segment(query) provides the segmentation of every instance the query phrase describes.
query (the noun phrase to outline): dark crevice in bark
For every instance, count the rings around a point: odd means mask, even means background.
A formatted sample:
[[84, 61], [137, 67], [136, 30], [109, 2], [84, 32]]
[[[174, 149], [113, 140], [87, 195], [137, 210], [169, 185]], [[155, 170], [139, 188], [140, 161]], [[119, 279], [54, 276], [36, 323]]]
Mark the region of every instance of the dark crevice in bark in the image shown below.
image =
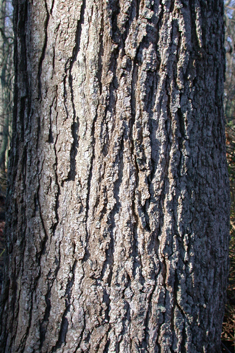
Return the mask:
[[153, 72], [149, 70], [148, 72], [147, 70], [147, 77], [145, 82], [146, 86], [146, 96], [144, 102], [144, 109], [147, 113], [148, 111], [149, 119], [150, 122], [153, 116], [153, 110], [156, 98], [157, 88], [157, 80], [156, 71]]
[[[184, 119], [181, 109], [179, 107], [177, 114], [178, 112], [179, 129], [180, 133], [179, 140], [179, 144], [180, 158], [178, 166], [178, 175], [180, 178], [181, 174], [181, 168], [183, 167], [184, 163], [184, 152], [183, 154], [184, 148], [184, 142], [186, 138], [185, 128]], [[177, 222], [174, 223], [177, 224]]]
[[[177, 273], [177, 269], [175, 273], [175, 278], [173, 290], [174, 296], [174, 301], [173, 310], [177, 307], [181, 314], [183, 319], [184, 319], [184, 324], [183, 329], [181, 335], [182, 338], [181, 343], [181, 351], [179, 352], [186, 353], [186, 349], [185, 346], [187, 341], [187, 337], [185, 329], [185, 320], [187, 320], [185, 313], [181, 307], [177, 300], [177, 294], [180, 284], [178, 276], [179, 268]], [[173, 326], [174, 328], [174, 325]]]
[[139, 17], [140, 4], [141, 0], [135, 0], [136, 10], [136, 19], [140, 18]]
[[39, 60], [38, 69], [38, 95], [39, 99], [42, 99], [42, 91], [41, 93], [42, 85], [41, 81], [42, 67], [43, 61], [45, 57], [46, 53], [47, 43], [47, 39], [48, 35], [47, 34], [50, 15], [48, 11], [47, 5], [47, 1], [45, 0], [44, 1], [46, 12], [46, 18], [44, 24], [44, 42], [41, 55]]
[[[78, 119], [75, 117], [72, 125], [71, 127], [73, 140], [70, 153], [70, 170], [68, 176], [68, 180], [73, 181], [75, 180], [76, 172], [76, 159], [78, 144], [79, 138], [78, 140], [79, 123]], [[74, 115], [75, 116], [76, 112], [74, 107]], [[74, 106], [74, 102], [73, 101], [73, 106]], [[77, 121], [75, 121], [76, 118]]]
[[[180, 349], [181, 347], [181, 352], [183, 353], [187, 353], [186, 349], [187, 337], [185, 325], [185, 321], [184, 320], [184, 326], [182, 332], [182, 339]], [[177, 305], [180, 310], [182, 315], [183, 315], [184, 319], [185, 320], [188, 320], [185, 317], [185, 316], [180, 307]], [[200, 349], [203, 347], [198, 348]]]
[[102, 90], [103, 92], [102, 85], [102, 78], [103, 62], [104, 46], [103, 41], [104, 23], [104, 19], [103, 12], [102, 10], [101, 19], [101, 27], [99, 37], [100, 44], [99, 48], [98, 63], [98, 70], [97, 77], [99, 84], [100, 91], [100, 95], [102, 95]]
[[[106, 259], [103, 265], [101, 276], [101, 279], [103, 279], [108, 266], [109, 264], [110, 272], [108, 278], [106, 282], [108, 284], [108, 288], [111, 288], [112, 278], [113, 274], [114, 252], [114, 234], [113, 230], [115, 227], [115, 220], [114, 216], [119, 212], [121, 205], [119, 198], [119, 192], [121, 184], [123, 177], [123, 156], [124, 136], [124, 131], [120, 138], [119, 147], [119, 153], [116, 158], [116, 162], [120, 164], [118, 169], [119, 173], [118, 178], [114, 184], [114, 196], [117, 201], [113, 209], [110, 213], [109, 219], [109, 228], [108, 230], [110, 234], [110, 240], [109, 247], [106, 251]], [[111, 303], [108, 293], [106, 291], [106, 300], [107, 308], [105, 311], [105, 315], [109, 323], [110, 317]], [[108, 335], [111, 329], [111, 325], [109, 324], [109, 328], [107, 334]], [[120, 158], [117, 160], [118, 156]]]
[[[116, 155], [116, 160], [115, 162], [119, 164], [118, 173], [118, 177], [116, 181], [114, 183], [114, 189], [113, 187], [114, 192], [114, 196], [116, 200], [116, 203], [110, 213], [110, 225], [109, 229], [111, 233], [111, 241], [113, 241], [113, 251], [114, 249], [114, 238], [113, 229], [115, 224], [115, 220], [114, 218], [115, 214], [120, 212], [119, 211], [121, 206], [121, 204], [119, 196], [120, 187], [123, 179], [123, 167], [124, 165], [123, 160], [123, 156], [124, 136], [124, 132], [123, 132], [120, 137], [119, 142], [119, 152], [117, 156]], [[112, 250], [112, 254], [113, 256], [113, 252]]]
[[194, 52], [198, 59], [201, 57], [202, 49], [201, 49], [198, 41], [196, 25], [196, 13], [195, 8], [196, 10], [196, 5], [195, 0], [194, 0], [190, 2], [190, 8], [191, 24], [190, 22], [191, 28], [191, 44]]
[[110, 11], [112, 14], [111, 20], [112, 26], [112, 39], [114, 43], [119, 43], [120, 41], [120, 33], [119, 29], [117, 25], [117, 19], [120, 12], [120, 9], [119, 0], [113, 0], [111, 3], [111, 1], [109, 2], [110, 6]]
[[[39, 213], [41, 223], [44, 233], [44, 237], [41, 241], [40, 248], [40, 252], [37, 252], [36, 257], [38, 265], [40, 269], [38, 277], [36, 280], [36, 284], [41, 275], [41, 266], [40, 264], [44, 254], [46, 253], [46, 244], [49, 238], [49, 236], [47, 233], [43, 218], [41, 207], [39, 200], [39, 193], [40, 181], [38, 181], [38, 185], [37, 198], [36, 197]], [[39, 328], [40, 334], [40, 349], [41, 349], [45, 340], [45, 338], [47, 330], [48, 320], [50, 315], [51, 305], [50, 300], [52, 284], [50, 286], [47, 293], [45, 297], [46, 307], [46, 308], [43, 319], [40, 323], [40, 330]], [[54, 281], [56, 277], [55, 275], [54, 279]], [[35, 287], [36, 289], [36, 285], [35, 283]]]
[[157, 55], [157, 59], [159, 63], [159, 68], [161, 65], [161, 56], [159, 52], [159, 46], [160, 32], [162, 25], [164, 14], [163, 5], [161, 0], [159, 3], [159, 6], [161, 6], [161, 11], [158, 17], [155, 17], [154, 22], [155, 27], [156, 31], [155, 30], [156, 35], [155, 44], [155, 48]]
[[25, 132], [24, 126], [25, 120], [25, 116], [26, 102], [26, 98], [24, 97], [22, 97], [21, 100], [19, 116], [20, 116], [21, 128], [21, 140], [22, 144], [24, 142]]
[[[100, 212], [100, 219], [101, 221], [106, 214], [107, 212], [107, 202], [108, 204], [107, 195], [107, 189], [105, 185], [104, 187], [104, 194], [105, 196], [104, 203], [103, 207]], [[98, 204], [97, 202], [97, 206], [98, 208]]]
[[[156, 76], [156, 72], [148, 71], [147, 72], [147, 77], [145, 82], [146, 86], [146, 96], [144, 102], [144, 110], [148, 112], [149, 119], [148, 120], [148, 125], [150, 134], [150, 138], [151, 140], [152, 125], [151, 121], [153, 116], [153, 110], [155, 102], [157, 89]], [[146, 179], [146, 180], [148, 184], [148, 189], [151, 199], [151, 188], [153, 176], [157, 168], [151, 157], [151, 162], [149, 166], [150, 170], [150, 172]], [[142, 208], [145, 215], [146, 225], [146, 230], [150, 232], [151, 232], [151, 228], [149, 220], [149, 214], [148, 210], [151, 203], [150, 199], [146, 200], [144, 207], [143, 205]]]
[[48, 142], [52, 144], [54, 143], [54, 139], [52, 131], [52, 120], [51, 122], [52, 108], [53, 107], [55, 100], [56, 102], [57, 97], [55, 96], [52, 101], [51, 105], [50, 106], [50, 120], [49, 133]]
[[[105, 311], [105, 319], [108, 323], [109, 322], [109, 318], [110, 304], [110, 298], [108, 293], [105, 287], [104, 286], [103, 292], [104, 290], [103, 299], [104, 301], [107, 305], [107, 309]], [[111, 281], [111, 276], [108, 280], [108, 283], [112, 282]], [[102, 269], [105, 270], [105, 268]], [[103, 272], [102, 275], [103, 277]], [[103, 278], [102, 276], [101, 278]]]
[[[109, 265], [110, 271], [107, 281], [108, 284], [111, 285], [112, 274], [112, 270], [114, 259], [113, 261], [114, 245], [114, 239], [112, 229], [112, 223], [113, 219], [111, 219], [110, 223], [111, 223], [108, 229], [108, 230], [110, 233], [110, 240], [108, 250], [107, 248], [105, 252], [106, 254], [106, 258], [102, 268], [101, 275], [101, 279], [103, 279], [107, 270], [107, 269]], [[109, 309], [110, 301], [109, 296], [107, 292], [106, 291], [107, 297], [106, 302], [108, 306], [107, 317], [109, 317], [109, 313], [110, 307]]]
[[[136, 54], [136, 58], [133, 64], [133, 68], [131, 85], [131, 116], [129, 129], [130, 133], [131, 151], [134, 161], [135, 172], [136, 178], [136, 189], [138, 188], [139, 180], [139, 169], [137, 161], [135, 145], [135, 142], [133, 134], [133, 128], [135, 123], [136, 117], [136, 92], [138, 77], [138, 66], [136, 60], [137, 60], [137, 56]], [[132, 203], [132, 210], [135, 221], [135, 222], [133, 226], [133, 243], [132, 252], [134, 260], [134, 271], [133, 275], [136, 276], [137, 272], [137, 268], [141, 266], [140, 261], [138, 258], [139, 253], [138, 248], [138, 235], [137, 231], [139, 226], [139, 218], [137, 213], [136, 212], [136, 207], [138, 207], [136, 204], [136, 195], [134, 195]]]
[[171, 113], [171, 111], [170, 107], [172, 98], [172, 94], [170, 86], [170, 81], [169, 83], [168, 79], [165, 79], [165, 90], [167, 97], [166, 110], [167, 108], [167, 116], [165, 120], [165, 130], [167, 137], [167, 144], [166, 142], [167, 148], [170, 144], [169, 150], [171, 146], [170, 133], [170, 129], [172, 125], [172, 123], [174, 119]]
[[81, 8], [80, 18], [77, 22], [77, 26], [75, 38], [75, 47], [74, 47], [72, 56], [71, 60], [70, 73], [72, 68], [72, 67], [77, 58], [77, 55], [80, 49], [80, 44], [82, 29], [82, 25], [84, 22], [84, 17], [86, 5], [86, 0], [83, 0]]
[[106, 344], [104, 348], [104, 353], [109, 353], [110, 339], [108, 338], [106, 342]]
[[68, 320], [65, 315], [63, 315], [61, 324], [60, 328], [59, 337], [55, 347], [52, 348], [52, 352], [56, 352], [60, 347], [61, 349], [62, 344], [66, 344], [66, 337], [68, 329]]
[[59, 197], [61, 193], [57, 170], [58, 160], [56, 149], [57, 141], [58, 140], [58, 136], [57, 135], [55, 142], [54, 146], [53, 144], [54, 149], [55, 161], [54, 167], [55, 183], [57, 186], [57, 190], [55, 193], [55, 211], [56, 219], [54, 223], [53, 224], [52, 230], [52, 234], [55, 235], [55, 231], [59, 221], [59, 216], [58, 212], [59, 208]]
[[[146, 350], [149, 345], [149, 321], [151, 317], [152, 302], [152, 298], [155, 288], [156, 287], [152, 287], [150, 294], [148, 296], [147, 301], [147, 305], [146, 316], [144, 322], [144, 336], [143, 341], [145, 345], [146, 348]], [[155, 284], [157, 281], [157, 275], [154, 280], [155, 280]]]
[[54, 6], [55, 0], [52, 0], [52, 1], [50, 12], [50, 16], [52, 14]]
[[[174, 75], [174, 79], [176, 82], [177, 76], [177, 63], [179, 63], [180, 57], [180, 52], [182, 44], [182, 36], [179, 27], [179, 21], [177, 20], [173, 20], [173, 27], [175, 24], [176, 32], [177, 30], [177, 34], [176, 39], [178, 36], [178, 41], [176, 53], [175, 58], [174, 65], [175, 63], [175, 68], [173, 73]], [[188, 75], [184, 75], [186, 76], [185, 78], [187, 81]], [[172, 38], [173, 36], [173, 32], [175, 31], [172, 31]], [[175, 84], [175, 87], [177, 87], [177, 84]], [[187, 68], [186, 71], [187, 73]]]
[[[112, 115], [112, 116], [116, 116], [116, 110], [115, 112], [116, 106], [116, 99], [114, 94], [115, 90], [115, 86], [117, 84], [113, 82], [116, 81], [116, 67], [114, 67], [114, 78], [115, 79], [111, 82], [109, 89], [109, 95], [110, 95], [109, 99], [109, 103], [106, 107], [105, 111], [105, 115], [104, 120], [107, 115], [108, 110]], [[107, 133], [107, 137], [106, 141], [102, 146], [102, 152], [105, 158], [108, 155], [109, 151], [110, 143], [108, 133], [108, 128], [106, 128]]]
[[40, 345], [39, 349], [42, 350], [43, 344], [45, 340], [48, 324], [49, 317], [50, 315], [51, 307], [51, 303], [50, 299], [51, 295], [51, 287], [50, 287], [45, 297], [46, 307], [45, 313], [44, 314], [43, 319], [40, 323]]
[[[108, 128], [108, 124], [104, 121], [106, 121], [107, 114], [109, 105], [107, 104], [105, 108], [105, 112], [103, 117], [102, 128], [103, 129], [105, 129], [105, 133], [104, 142], [102, 145], [101, 149], [101, 153], [102, 153], [104, 157], [106, 157], [108, 153], [109, 141]], [[109, 102], [111, 98], [112, 97], [109, 97]], [[100, 139], [102, 138], [100, 134]], [[110, 91], [110, 86], [109, 89]]]
[[[135, 220], [134, 224], [133, 225], [133, 242], [132, 253], [134, 260], [134, 265], [133, 276], [135, 277], [137, 274], [137, 268], [141, 266], [140, 264], [140, 260], [138, 258], [139, 253], [138, 246], [138, 235], [139, 219], [137, 213], [136, 215], [135, 206], [135, 199], [133, 199], [132, 204], [133, 215]], [[136, 162], [136, 166], [137, 168], [137, 164]]]
[[[37, 253], [38, 260], [40, 260], [42, 255], [45, 254], [46, 250], [46, 243], [49, 237], [48, 233], [47, 232], [43, 217], [40, 203], [39, 199], [39, 195], [38, 193], [38, 198], [37, 196], [38, 202], [39, 214], [42, 226], [44, 233], [44, 237], [42, 241], [41, 240], [40, 248], [41, 248], [40, 252]], [[39, 193], [39, 189], [38, 192]]]
[[[20, 203], [19, 208], [15, 199], [14, 201], [14, 211], [12, 210], [15, 214], [15, 226], [18, 225], [19, 235], [18, 233], [18, 237], [15, 231], [12, 236], [7, 242], [7, 256], [8, 258], [13, 256], [18, 257], [18, 266], [16, 266], [16, 261], [14, 261], [11, 268], [8, 267], [8, 272], [5, 272], [5, 275], [9, 275], [10, 282], [9, 280], [10, 287], [7, 292], [10, 294], [10, 302], [9, 309], [12, 313], [11, 329], [11, 333], [14, 341], [14, 338], [18, 329], [18, 323], [17, 319], [19, 312], [19, 302], [22, 292], [20, 287], [17, 282], [17, 278], [24, 276], [24, 272], [26, 268], [25, 261], [25, 252], [27, 244], [26, 235], [27, 222], [26, 221], [26, 210], [22, 195], [17, 194], [17, 196]], [[23, 181], [22, 186], [25, 191], [25, 168], [27, 157], [26, 144], [21, 150], [21, 154], [19, 164], [20, 171], [21, 177]], [[18, 243], [18, 247], [14, 251], [14, 246]], [[28, 321], [26, 325], [31, 325]], [[11, 229], [9, 228], [8, 232], [10, 233]], [[29, 310], [32, 310], [31, 306]], [[30, 314], [31, 317], [31, 311]]]
[[[112, 53], [112, 55], [110, 61], [110, 65], [109, 69], [113, 74], [113, 78], [111, 84], [110, 82], [109, 91], [109, 102], [105, 110], [105, 118], [107, 115], [108, 110], [112, 115], [112, 116], [116, 116], [116, 98], [114, 93], [116, 90], [118, 86], [116, 73], [117, 69], [117, 60], [119, 53], [119, 48], [115, 48]], [[104, 156], [104, 157], [108, 155], [109, 151], [110, 142], [107, 137], [107, 140], [105, 144], [103, 144], [102, 148], [102, 152]]]
[[49, 134], [49, 140], [48, 141], [49, 143], [53, 143], [53, 139], [52, 128], [52, 123], [50, 118]]
[[125, 27], [120, 29], [124, 32], [121, 34], [119, 29], [119, 32], [121, 43], [121, 48], [124, 48], [126, 39], [128, 36], [132, 22], [135, 20], [137, 20], [139, 15], [139, 0], [133, 0], [129, 8], [128, 18], [123, 26], [123, 27]]
[[173, 0], [171, 0], [170, 5], [170, 9], [169, 9], [171, 13], [174, 11], [175, 1]]
[[68, 63], [69, 65], [69, 84], [71, 97], [71, 101], [73, 110], [73, 122], [71, 127], [73, 140], [70, 153], [70, 172], [69, 170], [68, 180], [75, 180], [76, 170], [76, 159], [78, 144], [78, 139], [79, 121], [76, 112], [74, 101], [74, 94], [73, 87], [72, 70], [73, 66], [76, 61], [78, 53], [80, 49], [80, 45], [82, 30], [82, 24], [84, 23], [84, 19], [86, 4], [86, 0], [83, 0], [81, 11], [80, 18], [77, 23], [77, 27], [75, 37], [75, 45], [73, 49], [72, 58], [70, 58]]
[[72, 292], [72, 288], [74, 283], [75, 277], [75, 271], [77, 263], [77, 260], [75, 260], [72, 267], [71, 271], [72, 275], [72, 278], [68, 280], [68, 282], [66, 288], [65, 296], [66, 308], [63, 314], [60, 328], [58, 340], [55, 347], [54, 346], [52, 352], [56, 352], [57, 349], [61, 348], [62, 344], [66, 345], [66, 337], [68, 330], [69, 323], [67, 318], [67, 314], [69, 313], [71, 305]]
[[[100, 347], [103, 342], [102, 342], [104, 337], [103, 334], [100, 338], [100, 340], [96, 346], [96, 348], [95, 352], [101, 352], [101, 347]], [[104, 352], [102, 349], [102, 353]]]
[[[68, 71], [66, 68], [66, 74], [64, 75], [63, 84], [64, 91], [63, 93], [64, 103], [64, 107], [66, 112], [66, 116], [68, 120], [70, 113], [69, 115], [69, 111], [66, 102], [67, 104], [67, 96], [68, 96], [66, 84], [68, 82], [66, 82], [68, 78], [67, 75], [67, 71]], [[69, 62], [69, 60], [67, 61], [65, 66], [67, 67], [67, 66]]]
[[[89, 342], [89, 337], [90, 339], [91, 332], [87, 332], [86, 329], [86, 317], [84, 314], [84, 326], [80, 336], [80, 341], [76, 348], [75, 352], [77, 352], [79, 348], [80, 348], [81, 351], [84, 352], [80, 347], [81, 344], [81, 343], [85, 342], [85, 343]], [[86, 352], [89, 352], [89, 348], [88, 346], [88, 350], [84, 351]]]
[[[158, 90], [157, 91], [158, 85], [159, 80], [160, 82], [160, 77], [158, 73], [156, 73], [158, 72], [154, 73], [154, 78], [153, 89], [154, 93], [152, 99], [152, 106], [150, 106], [150, 110], [147, 106], [146, 109], [150, 114], [149, 119], [150, 134], [151, 144], [152, 148], [151, 149], [151, 172], [149, 176], [150, 182], [151, 185], [158, 167], [159, 154], [156, 144], [156, 134], [158, 127], [159, 122], [154, 119], [153, 118], [154, 107], [156, 103], [156, 98]], [[162, 10], [159, 15], [159, 17], [156, 21], [155, 25], [156, 29], [156, 34], [155, 43], [159, 43], [160, 30], [162, 23], [164, 11], [163, 12], [163, 7], [162, 5]], [[161, 66], [161, 57], [158, 50], [158, 46], [156, 44], [156, 49], [155, 47], [157, 57], [158, 65], [158, 70]], [[150, 188], [150, 195], [152, 196], [151, 186]], [[154, 145], [156, 149], [154, 151], [153, 149]], [[161, 3], [160, 1], [159, 7]]]
[[55, 47], [53, 47], [52, 50], [52, 61], [53, 75], [55, 74], [55, 56], [56, 58], [55, 51]]
[[90, 161], [89, 178], [88, 176], [87, 189], [86, 208], [85, 223], [86, 221], [86, 241], [85, 250], [84, 261], [86, 261], [89, 257], [88, 245], [89, 241], [88, 221], [89, 213], [90, 189], [91, 184], [93, 169], [93, 164], [95, 157], [95, 124], [97, 119], [97, 115], [98, 113], [96, 109], [96, 115], [93, 120], [92, 124], [91, 135], [92, 141], [91, 145], [92, 151], [92, 155]]

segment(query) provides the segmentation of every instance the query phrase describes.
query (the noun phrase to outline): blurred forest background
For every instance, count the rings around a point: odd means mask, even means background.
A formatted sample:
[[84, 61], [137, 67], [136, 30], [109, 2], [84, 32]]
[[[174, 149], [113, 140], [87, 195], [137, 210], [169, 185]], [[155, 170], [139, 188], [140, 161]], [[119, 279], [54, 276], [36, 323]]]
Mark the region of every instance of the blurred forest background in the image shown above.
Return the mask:
[[[230, 223], [231, 227], [230, 260], [230, 270], [228, 290], [228, 298], [223, 326], [222, 339], [222, 351], [225, 352], [235, 353], [235, 0], [227, 0], [225, 3], [225, 22], [226, 26], [225, 39], [226, 61], [226, 74], [224, 104], [225, 112], [226, 126], [227, 159], [230, 178], [231, 196], [231, 216]], [[13, 108], [14, 67], [14, 45], [13, 22], [13, 13], [12, 0], [0, 0], [0, 289], [1, 287], [3, 270], [4, 237], [3, 233], [5, 221], [5, 201], [7, 182], [7, 171], [8, 159], [11, 137], [11, 131]]]
[[224, 320], [222, 336], [223, 344], [223, 351], [231, 352], [235, 352], [235, 0], [225, 1], [225, 26], [226, 24], [225, 37], [226, 63], [226, 73], [225, 86], [224, 103], [226, 126], [226, 133], [227, 155], [228, 167], [230, 179], [231, 206], [230, 227], [231, 240], [230, 243], [230, 269], [228, 289], [227, 292], [228, 298]]
[[14, 42], [13, 27], [13, 10], [11, 0], [0, 0], [0, 194], [5, 197], [6, 187], [6, 176], [11, 135], [11, 130], [13, 107], [13, 90], [14, 80], [13, 57]]
[[10, 146], [13, 106], [14, 69], [13, 65], [14, 49], [13, 18], [13, 13], [12, 0], [0, 0], [0, 290], [1, 286], [3, 273], [3, 254], [5, 250], [4, 247], [4, 236], [3, 232], [5, 223], [5, 201], [7, 181], [7, 173], [8, 155]]

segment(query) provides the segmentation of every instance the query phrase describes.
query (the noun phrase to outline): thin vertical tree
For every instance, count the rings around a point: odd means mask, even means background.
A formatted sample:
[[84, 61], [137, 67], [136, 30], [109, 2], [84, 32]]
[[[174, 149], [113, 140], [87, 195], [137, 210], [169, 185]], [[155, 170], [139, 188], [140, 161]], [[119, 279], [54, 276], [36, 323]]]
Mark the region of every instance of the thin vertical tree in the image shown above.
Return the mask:
[[12, 22], [13, 18], [11, 1], [7, 0], [1, 0], [0, 3], [0, 193], [5, 193], [2, 187], [5, 182], [6, 176], [5, 172], [7, 167], [8, 157], [8, 152], [10, 143], [11, 133], [11, 128], [13, 109], [13, 81], [14, 77], [13, 60], [13, 24]]
[[224, 309], [228, 269], [229, 217], [229, 187], [226, 160], [223, 104], [224, 70], [224, 38], [223, 1], [96, 0], [36, 1], [14, 0], [15, 60], [15, 84], [13, 134], [10, 163], [6, 232], [5, 280], [2, 295], [1, 330], [1, 346], [3, 352], [70, 352], [132, 352], [209, 352], [220, 352], [220, 338]]
[[[5, 26], [6, 6], [6, 2], [5, 0], [1, 0], [0, 3], [0, 70], [1, 74], [0, 89], [0, 146], [2, 146], [4, 138], [4, 87], [4, 83], [2, 78], [2, 74], [4, 71], [4, 54], [5, 34]], [[1, 157], [1, 152], [0, 154], [0, 159]]]

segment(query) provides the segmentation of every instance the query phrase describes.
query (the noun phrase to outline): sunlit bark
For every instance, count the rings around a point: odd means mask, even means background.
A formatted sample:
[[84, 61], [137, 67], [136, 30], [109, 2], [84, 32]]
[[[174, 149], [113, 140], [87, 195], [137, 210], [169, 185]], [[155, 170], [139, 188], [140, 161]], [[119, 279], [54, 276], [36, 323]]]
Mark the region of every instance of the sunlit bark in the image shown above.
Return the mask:
[[4, 286], [1, 336], [3, 352], [152, 352], [220, 352], [220, 338], [228, 270], [229, 196], [225, 149], [223, 103], [224, 58], [223, 41], [223, 1], [115, 1], [87, 0], [25, 1], [15, 0], [16, 66], [15, 105], [8, 195], [6, 277]]

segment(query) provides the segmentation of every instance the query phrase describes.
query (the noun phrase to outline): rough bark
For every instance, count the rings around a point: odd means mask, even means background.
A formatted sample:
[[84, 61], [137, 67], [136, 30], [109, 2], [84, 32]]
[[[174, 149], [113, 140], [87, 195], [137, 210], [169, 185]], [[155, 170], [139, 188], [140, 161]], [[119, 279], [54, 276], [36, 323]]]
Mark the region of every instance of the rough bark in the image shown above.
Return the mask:
[[223, 1], [205, 1], [73, 0], [15, 0], [15, 62], [16, 72], [14, 117], [9, 182], [6, 234], [7, 238], [6, 272], [2, 300], [1, 333], [3, 352], [80, 352], [189, 352], [220, 352], [220, 337], [224, 308], [228, 268], [229, 210], [229, 194], [225, 150], [223, 104], [224, 59], [223, 38]]

